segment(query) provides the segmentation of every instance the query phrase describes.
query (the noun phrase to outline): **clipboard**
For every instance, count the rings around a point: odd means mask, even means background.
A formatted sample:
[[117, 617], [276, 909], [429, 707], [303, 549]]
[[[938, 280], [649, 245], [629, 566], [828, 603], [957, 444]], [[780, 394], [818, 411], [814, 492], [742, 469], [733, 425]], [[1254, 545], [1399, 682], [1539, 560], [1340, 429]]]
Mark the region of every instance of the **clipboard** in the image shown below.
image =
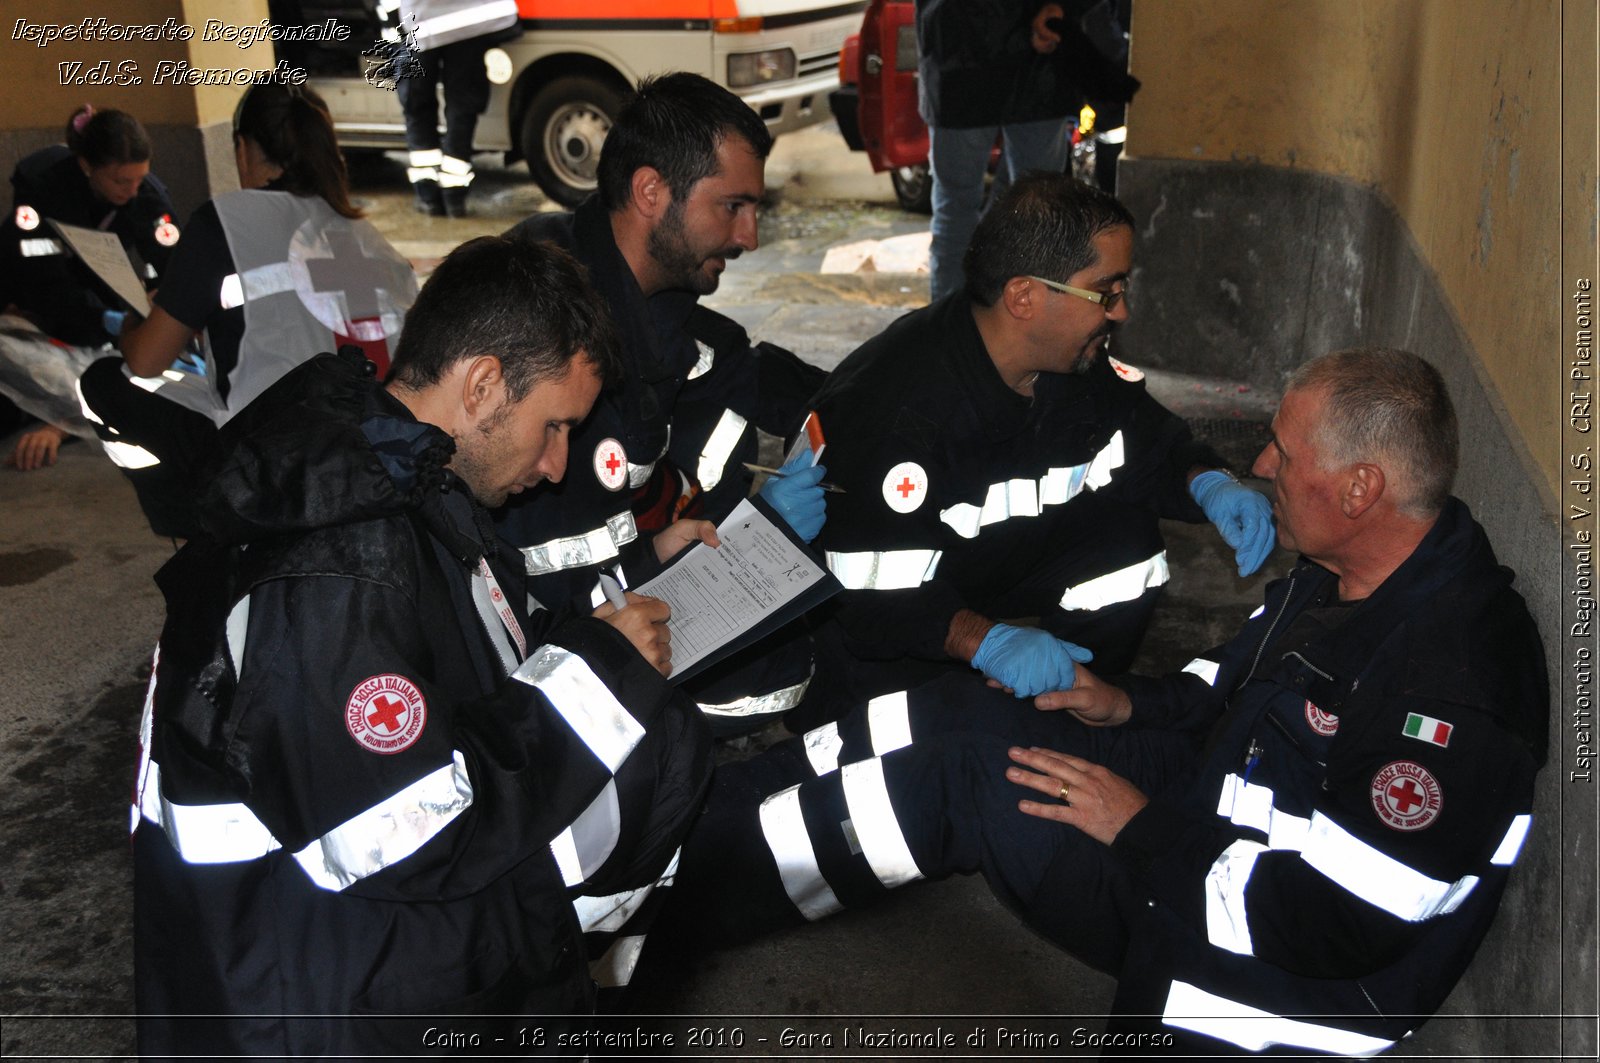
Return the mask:
[[139, 280], [125, 249], [116, 234], [72, 225], [49, 219], [50, 224], [84, 264], [121, 299], [132, 309], [143, 316], [149, 317], [151, 305], [144, 286]]

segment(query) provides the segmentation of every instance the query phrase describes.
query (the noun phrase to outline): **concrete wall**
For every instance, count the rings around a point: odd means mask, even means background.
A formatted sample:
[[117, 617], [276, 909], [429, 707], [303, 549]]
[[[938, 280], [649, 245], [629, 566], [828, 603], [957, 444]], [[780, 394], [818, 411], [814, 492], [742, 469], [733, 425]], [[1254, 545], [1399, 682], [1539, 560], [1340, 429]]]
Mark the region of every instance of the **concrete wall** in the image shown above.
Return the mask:
[[[0, 68], [6, 72], [7, 92], [0, 94], [0, 166], [8, 175], [18, 159], [45, 145], [60, 142], [67, 118], [82, 103], [128, 111], [145, 124], [153, 144], [152, 170], [166, 183], [182, 218], [211, 195], [237, 187], [230, 133], [232, 110], [242, 88], [175, 83], [169, 75], [157, 84], [161, 62], [184, 62], [197, 69], [266, 69], [275, 63], [271, 42], [259, 42], [244, 50], [224, 40], [204, 40], [207, 20], [218, 20], [229, 26], [249, 25], [267, 17], [267, 0], [143, 0], [135, 5], [92, 0], [35, 0], [10, 6], [0, 24]], [[187, 42], [168, 32], [156, 40], [57, 39], [41, 46], [18, 26], [80, 26], [85, 18], [103, 18], [115, 25], [129, 24], [194, 28]]]
[[1201, 4], [1137, 0], [1134, 11], [1131, 66], [1144, 85], [1131, 110], [1118, 191], [1139, 219], [1135, 313], [1124, 334], [1132, 358], [1178, 370], [1240, 376], [1273, 391], [1306, 359], [1341, 346], [1374, 342], [1412, 349], [1442, 368], [1462, 416], [1464, 453], [1457, 490], [1482, 520], [1540, 624], [1552, 672], [1551, 762], [1541, 778], [1537, 824], [1494, 930], [1445, 1011], [1457, 1015], [1544, 1014], [1545, 1020], [1452, 1019], [1426, 1029], [1417, 1048], [1454, 1055], [1595, 1051], [1593, 1024], [1564, 1030], [1556, 1015], [1592, 1012], [1596, 966], [1594, 785], [1570, 780], [1574, 734], [1562, 698], [1573, 676], [1564, 605], [1575, 585], [1562, 543], [1567, 382], [1573, 278], [1595, 271], [1595, 6], [1588, 0], [1216, 0]]

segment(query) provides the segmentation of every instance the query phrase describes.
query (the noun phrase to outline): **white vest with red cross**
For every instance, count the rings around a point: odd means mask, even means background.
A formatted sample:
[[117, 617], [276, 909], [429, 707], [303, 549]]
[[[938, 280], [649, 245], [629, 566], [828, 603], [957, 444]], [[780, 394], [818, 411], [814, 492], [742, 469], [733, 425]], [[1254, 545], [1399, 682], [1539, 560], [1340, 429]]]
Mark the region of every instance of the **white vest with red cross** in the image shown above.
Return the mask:
[[[357, 344], [377, 366], [380, 377], [386, 376], [405, 313], [416, 297], [418, 286], [410, 264], [365, 220], [343, 218], [318, 196], [303, 197], [284, 192], [251, 190], [218, 196], [214, 201], [236, 270], [222, 283], [222, 309], [242, 305], [246, 323], [235, 365], [227, 375], [229, 392], [213, 415], [220, 426], [284, 374], [306, 360], [346, 344]], [[218, 367], [208, 348], [210, 379], [216, 382]]]

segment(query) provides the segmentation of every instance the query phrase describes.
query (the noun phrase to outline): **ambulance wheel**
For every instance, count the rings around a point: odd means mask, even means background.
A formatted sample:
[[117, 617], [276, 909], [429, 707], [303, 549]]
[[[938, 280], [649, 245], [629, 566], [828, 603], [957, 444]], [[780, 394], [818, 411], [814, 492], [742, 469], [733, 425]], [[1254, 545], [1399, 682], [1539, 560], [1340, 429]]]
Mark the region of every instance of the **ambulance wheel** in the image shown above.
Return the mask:
[[933, 179], [926, 163], [892, 168], [889, 172], [897, 201], [904, 211], [928, 215], [932, 213], [931, 193]]
[[597, 164], [602, 144], [625, 98], [625, 90], [589, 76], [567, 76], [553, 80], [538, 91], [525, 113], [521, 131], [521, 151], [535, 181], [549, 198], [564, 206], [575, 206], [597, 188]]

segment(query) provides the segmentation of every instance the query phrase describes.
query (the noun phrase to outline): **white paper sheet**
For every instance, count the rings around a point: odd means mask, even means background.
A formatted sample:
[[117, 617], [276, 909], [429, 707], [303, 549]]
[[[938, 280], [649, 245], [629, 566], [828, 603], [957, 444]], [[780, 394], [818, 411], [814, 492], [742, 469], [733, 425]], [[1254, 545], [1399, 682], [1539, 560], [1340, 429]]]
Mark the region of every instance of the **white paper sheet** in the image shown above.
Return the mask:
[[672, 608], [670, 627], [674, 676], [793, 603], [804, 591], [827, 578], [827, 570], [803, 552], [761, 512], [747, 500], [740, 503], [718, 529], [721, 545], [716, 550], [700, 543], [658, 577], [631, 590], [666, 601]]
[[116, 234], [61, 223], [51, 218], [51, 224], [84, 263], [136, 311], [145, 317], [149, 315], [150, 305], [146, 291], [137, 276], [128, 255]]

